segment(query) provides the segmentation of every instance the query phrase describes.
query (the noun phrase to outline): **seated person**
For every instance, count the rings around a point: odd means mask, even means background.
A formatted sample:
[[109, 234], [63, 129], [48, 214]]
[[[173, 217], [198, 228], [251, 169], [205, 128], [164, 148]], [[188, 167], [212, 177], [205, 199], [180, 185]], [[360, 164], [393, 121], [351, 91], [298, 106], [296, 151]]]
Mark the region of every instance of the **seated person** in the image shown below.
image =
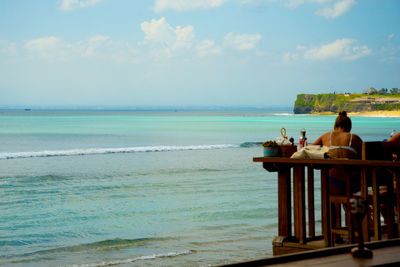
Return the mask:
[[397, 133], [388, 140], [386, 141], [392, 143], [393, 155], [393, 160], [398, 160], [398, 155], [400, 151], [400, 133]]
[[[391, 145], [392, 151], [392, 157], [394, 161], [398, 161], [398, 154], [400, 154], [400, 133], [397, 133], [385, 142], [390, 142], [393, 144]], [[383, 177], [387, 179], [393, 179], [393, 182], [394, 190], [397, 190], [396, 183], [396, 182], [393, 178], [393, 173], [389, 170], [380, 170], [378, 174], [378, 176]], [[387, 186], [379, 186], [380, 194], [382, 194], [383, 195], [387, 193]]]
[[[347, 115], [347, 111], [341, 111], [335, 121], [333, 131], [328, 132], [319, 137], [312, 145], [318, 145], [330, 147], [328, 154], [330, 158], [340, 158], [359, 159], [361, 158], [362, 140], [358, 135], [350, 133], [352, 126], [351, 119]], [[334, 168], [329, 171], [330, 189], [330, 194], [337, 195], [346, 195], [346, 172], [341, 168]], [[359, 182], [353, 182], [352, 192], [357, 192], [359, 187]]]
[[[377, 175], [383, 185], [379, 185], [379, 194], [382, 201], [384, 202], [380, 204], [381, 214], [383, 217], [383, 222], [387, 222], [388, 218], [389, 212], [387, 205], [385, 202], [389, 201], [393, 201], [396, 197], [397, 193], [397, 188], [396, 181], [391, 170], [386, 169], [382, 169], [378, 171]], [[393, 160], [396, 161], [399, 159], [398, 157], [400, 153], [400, 133], [394, 135], [389, 139], [385, 142], [391, 142], [392, 154]], [[393, 191], [394, 189], [393, 199], [387, 200], [388, 194], [388, 186], [384, 183], [390, 183], [393, 182]], [[372, 197], [373, 193], [371, 189], [368, 192], [369, 198], [369, 202], [372, 203]]]

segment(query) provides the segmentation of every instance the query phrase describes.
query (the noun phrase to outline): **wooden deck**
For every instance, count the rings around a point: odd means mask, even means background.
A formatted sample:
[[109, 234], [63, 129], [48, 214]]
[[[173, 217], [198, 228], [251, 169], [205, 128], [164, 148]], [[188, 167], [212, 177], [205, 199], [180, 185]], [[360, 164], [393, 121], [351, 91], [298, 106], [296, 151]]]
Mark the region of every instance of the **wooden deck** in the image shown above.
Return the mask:
[[277, 256], [269, 258], [233, 264], [223, 266], [239, 267], [272, 266], [336, 266], [344, 267], [349, 266], [400, 266], [400, 239], [392, 239], [392, 240], [372, 242], [365, 245], [373, 252], [373, 257], [370, 259], [361, 259], [352, 257], [350, 250], [356, 245], [349, 245], [343, 246], [310, 251], [309, 252], [297, 253], [281, 256]]
[[[387, 142], [365, 142], [362, 146], [362, 160], [346, 159], [291, 159], [287, 157], [255, 157], [252, 161], [262, 163], [265, 171], [277, 173], [278, 203], [278, 234], [272, 242], [274, 257], [228, 265], [224, 266], [375, 266], [400, 266], [400, 192], [400, 161], [392, 161], [392, 152], [399, 154], [400, 149]], [[337, 195], [330, 191], [330, 183], [329, 176], [332, 169], [339, 172], [345, 183], [345, 192]], [[315, 189], [314, 184], [315, 174], [314, 170], [319, 170], [321, 182], [321, 201], [315, 201], [314, 193]], [[320, 206], [321, 214], [321, 233], [316, 233], [315, 220], [315, 206], [317, 202]], [[354, 189], [351, 185], [358, 185], [360, 189], [359, 195], [354, 194]], [[345, 211], [345, 221], [341, 220], [342, 207]], [[381, 220], [381, 214], [385, 215], [384, 224]], [[380, 191], [383, 187], [387, 189], [385, 193]], [[397, 187], [397, 195], [393, 189]]]
[[[397, 238], [400, 232], [400, 225], [397, 218], [400, 218], [399, 209], [394, 208], [400, 206], [400, 193], [394, 199], [393, 178], [400, 189], [400, 162], [389, 160], [364, 160], [330, 159], [317, 160], [305, 159], [296, 159], [273, 157], [255, 157], [252, 161], [262, 163], [264, 168], [270, 172], [277, 172], [278, 202], [278, 234], [273, 243], [273, 253], [276, 255], [336, 246], [333, 236], [347, 235], [346, 240], [349, 244], [356, 243], [359, 238], [358, 232], [351, 223], [345, 228], [334, 228], [334, 215], [331, 205], [334, 205], [333, 200], [329, 193], [329, 170], [333, 168], [341, 168], [350, 172], [357, 171], [361, 176], [361, 198], [370, 201], [374, 211], [372, 223], [365, 216], [362, 222], [362, 228], [360, 232], [365, 242]], [[387, 197], [391, 198], [387, 201], [388, 219], [384, 226], [379, 215], [382, 197], [379, 193], [379, 186], [382, 182], [382, 178], [377, 173], [382, 170], [388, 170], [393, 176], [392, 182], [386, 182], [388, 189]], [[322, 233], [316, 233], [315, 222], [314, 175], [314, 169], [319, 169], [321, 182], [321, 205]], [[348, 185], [347, 195], [342, 197], [342, 203], [346, 203], [352, 197]], [[350, 174], [347, 178], [350, 185], [353, 181], [354, 177]], [[350, 214], [346, 212], [346, 222], [351, 221]], [[367, 195], [369, 190], [373, 192], [372, 196]]]

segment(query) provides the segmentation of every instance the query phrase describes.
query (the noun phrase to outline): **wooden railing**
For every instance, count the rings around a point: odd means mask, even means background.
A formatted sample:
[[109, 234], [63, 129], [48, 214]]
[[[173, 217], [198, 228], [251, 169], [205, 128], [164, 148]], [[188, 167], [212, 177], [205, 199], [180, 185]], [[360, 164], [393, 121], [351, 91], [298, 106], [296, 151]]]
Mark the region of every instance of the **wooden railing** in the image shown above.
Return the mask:
[[[330, 159], [319, 160], [264, 157], [255, 157], [252, 161], [263, 163], [263, 167], [270, 172], [277, 172], [278, 178], [278, 219], [279, 223], [278, 234], [282, 238], [303, 244], [315, 239], [316, 235], [315, 220], [315, 210], [314, 183], [315, 169], [320, 170], [321, 188], [321, 204], [322, 234], [326, 247], [333, 246], [331, 222], [331, 212], [329, 182], [329, 170], [333, 168], [342, 168], [350, 173], [356, 171], [360, 174], [361, 178], [360, 186], [361, 197], [367, 200], [369, 199], [373, 207], [373, 224], [366, 216], [363, 221], [362, 234], [365, 241], [382, 239], [382, 227], [379, 210], [382, 196], [379, 193], [379, 183], [381, 179], [378, 174], [380, 170], [390, 171], [399, 190], [400, 186], [400, 162], [388, 160], [364, 160]], [[394, 206], [400, 207], [400, 193], [394, 200], [393, 187], [393, 183], [388, 183], [387, 195], [393, 200], [388, 202], [389, 217], [385, 227], [388, 238], [394, 238], [399, 236], [400, 230], [400, 224], [396, 221], [399, 217], [399, 209]], [[349, 174], [347, 178], [349, 185], [355, 177]], [[368, 194], [368, 187], [372, 187], [372, 201]], [[349, 231], [354, 235], [355, 230], [350, 227]], [[293, 218], [292, 215], [292, 196], [293, 198]], [[350, 236], [350, 242], [355, 243]], [[348, 199], [351, 196], [347, 194]], [[305, 190], [307, 184], [307, 190]]]

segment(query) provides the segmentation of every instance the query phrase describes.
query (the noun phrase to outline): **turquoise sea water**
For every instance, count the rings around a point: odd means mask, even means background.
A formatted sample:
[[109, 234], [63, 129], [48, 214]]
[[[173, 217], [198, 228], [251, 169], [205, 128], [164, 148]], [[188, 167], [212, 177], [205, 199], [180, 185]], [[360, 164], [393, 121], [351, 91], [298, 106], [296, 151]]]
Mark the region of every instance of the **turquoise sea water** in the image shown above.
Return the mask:
[[[285, 127], [288, 135], [298, 139], [300, 128], [306, 128], [308, 139], [312, 141], [332, 127], [335, 116], [302, 116], [280, 111], [146, 111], [19, 111], [0, 111], [0, 266], [128, 266], [137, 265], [160, 266], [201, 266], [222, 264], [272, 256], [272, 238], [277, 234], [277, 193], [276, 174], [265, 172], [260, 164], [251, 162], [254, 156], [262, 156], [262, 147], [247, 144], [280, 137], [280, 127]], [[400, 130], [400, 118], [353, 117], [353, 131], [366, 141], [387, 139], [393, 129]]]

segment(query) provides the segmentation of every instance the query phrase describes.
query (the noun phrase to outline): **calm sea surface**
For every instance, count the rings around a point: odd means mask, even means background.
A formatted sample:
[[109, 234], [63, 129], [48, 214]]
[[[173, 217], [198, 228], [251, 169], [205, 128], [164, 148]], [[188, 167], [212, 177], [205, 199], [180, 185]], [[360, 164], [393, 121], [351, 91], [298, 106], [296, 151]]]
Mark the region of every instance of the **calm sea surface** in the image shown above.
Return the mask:
[[[280, 127], [285, 127], [288, 135], [298, 140], [300, 128], [306, 128], [310, 142], [332, 128], [335, 116], [302, 116], [280, 111], [186, 111], [172, 112], [150, 111], [0, 111], [0, 266], [130, 266], [135, 265], [158, 266], [208, 266], [272, 256], [272, 239], [277, 233], [277, 174], [265, 172], [260, 164], [251, 162], [254, 156], [262, 156], [262, 147], [250, 144], [280, 137]], [[400, 130], [400, 118], [353, 117], [353, 131], [366, 141], [387, 139], [393, 129]]]

